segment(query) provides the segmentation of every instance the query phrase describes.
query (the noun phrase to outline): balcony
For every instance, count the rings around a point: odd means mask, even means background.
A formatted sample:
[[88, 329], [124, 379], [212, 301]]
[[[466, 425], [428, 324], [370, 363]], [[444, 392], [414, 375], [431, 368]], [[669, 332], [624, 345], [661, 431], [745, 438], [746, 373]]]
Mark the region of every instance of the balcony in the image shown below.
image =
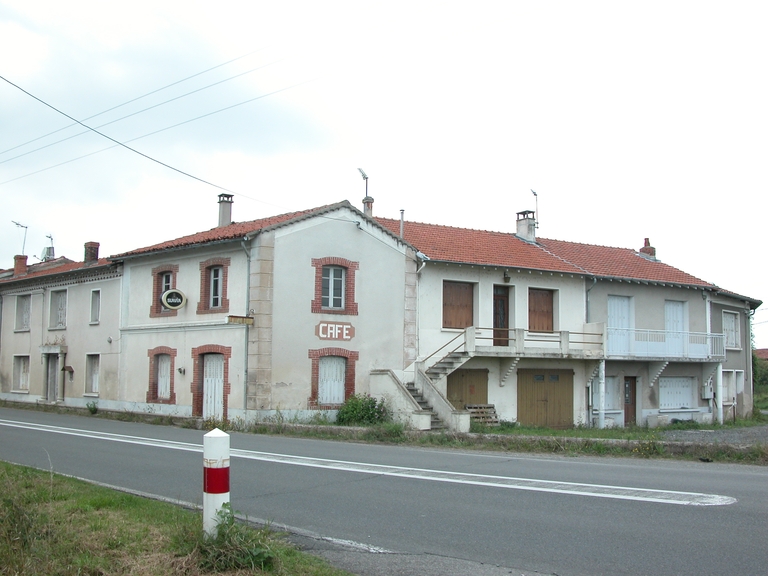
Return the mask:
[[724, 336], [720, 334], [693, 332], [681, 332], [658, 330], [649, 330], [614, 328], [606, 328], [606, 357], [614, 359], [652, 358], [667, 360], [721, 360], [725, 358]]

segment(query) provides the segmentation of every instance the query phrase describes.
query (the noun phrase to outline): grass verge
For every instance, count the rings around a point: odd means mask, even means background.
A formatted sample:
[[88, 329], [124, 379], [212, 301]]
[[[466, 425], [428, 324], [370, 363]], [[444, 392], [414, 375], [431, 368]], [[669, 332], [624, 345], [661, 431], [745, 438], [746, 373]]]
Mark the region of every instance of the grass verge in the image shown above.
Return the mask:
[[203, 537], [200, 514], [167, 503], [159, 502], [89, 484], [85, 482], [30, 468], [0, 463], [0, 576], [80, 575], [95, 576], [128, 574], [138, 576], [222, 574], [232, 576], [269, 574], [279, 576], [349, 576], [321, 559], [301, 552], [279, 535], [264, 528], [258, 529], [235, 522], [232, 513], [224, 514], [216, 539]]

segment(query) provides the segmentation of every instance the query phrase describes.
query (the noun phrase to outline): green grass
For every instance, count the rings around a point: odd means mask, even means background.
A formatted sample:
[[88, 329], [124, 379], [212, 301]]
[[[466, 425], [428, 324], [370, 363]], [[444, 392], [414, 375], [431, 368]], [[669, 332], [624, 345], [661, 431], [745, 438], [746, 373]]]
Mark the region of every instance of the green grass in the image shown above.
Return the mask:
[[273, 574], [277, 576], [343, 576], [349, 574], [335, 569], [322, 559], [300, 552], [280, 536], [264, 528], [258, 529], [235, 522], [231, 515], [225, 517], [216, 539], [206, 538], [202, 532], [202, 521], [199, 514], [176, 506], [123, 493], [43, 471], [0, 463], [0, 575], [14, 576], [131, 574], [137, 576], [162, 575], [181, 575], [192, 576], [209, 573], [234, 575], [257, 574]]
[[756, 386], [754, 393], [754, 408], [755, 412], [762, 410], [768, 410], [768, 386]]

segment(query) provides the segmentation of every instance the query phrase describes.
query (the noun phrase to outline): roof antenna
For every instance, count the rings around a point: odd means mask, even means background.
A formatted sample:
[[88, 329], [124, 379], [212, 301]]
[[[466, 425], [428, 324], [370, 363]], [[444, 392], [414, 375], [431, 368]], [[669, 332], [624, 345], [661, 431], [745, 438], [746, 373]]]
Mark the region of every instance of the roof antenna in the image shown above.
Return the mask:
[[17, 227], [22, 228], [25, 230], [21, 255], [25, 255], [25, 247], [27, 231], [28, 227], [15, 221], [12, 221]]
[[538, 200], [538, 196], [536, 192], [532, 189], [531, 190], [535, 198], [535, 222], [534, 224], [535, 228], [539, 228], [539, 221]]
[[361, 174], [363, 179], [364, 179], [366, 188], [366, 198], [368, 195], [368, 177], [366, 173], [364, 172], [362, 168], [358, 168], [358, 169]]

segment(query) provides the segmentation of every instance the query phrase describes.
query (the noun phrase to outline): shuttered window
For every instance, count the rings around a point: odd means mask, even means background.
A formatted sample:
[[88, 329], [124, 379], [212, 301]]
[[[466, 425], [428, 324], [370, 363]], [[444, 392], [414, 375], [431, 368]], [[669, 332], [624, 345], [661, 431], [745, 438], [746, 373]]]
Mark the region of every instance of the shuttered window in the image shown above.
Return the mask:
[[659, 378], [659, 408], [663, 410], [667, 410], [688, 409], [696, 407], [696, 403], [694, 399], [694, 379], [689, 377], [672, 377], [670, 378]]
[[15, 329], [21, 331], [25, 331], [30, 329], [31, 301], [31, 295], [16, 296], [16, 318]]
[[171, 392], [171, 358], [169, 354], [158, 354], [156, 357], [157, 383], [157, 397], [161, 399], [169, 399]]
[[86, 371], [85, 394], [98, 394], [99, 390], [100, 357], [100, 356], [98, 354], [94, 355], [86, 355]]
[[736, 349], [741, 347], [739, 324], [739, 314], [736, 312], [723, 311], [723, 331], [726, 348], [732, 348]]
[[473, 284], [461, 282], [443, 281], [443, 328], [455, 328], [462, 329], [473, 325]]
[[14, 356], [13, 361], [13, 390], [25, 391], [29, 391], [29, 372], [30, 360], [29, 356]]
[[554, 329], [553, 315], [554, 304], [553, 291], [549, 290], [531, 288], [529, 291], [529, 331], [540, 332], [552, 332]]

